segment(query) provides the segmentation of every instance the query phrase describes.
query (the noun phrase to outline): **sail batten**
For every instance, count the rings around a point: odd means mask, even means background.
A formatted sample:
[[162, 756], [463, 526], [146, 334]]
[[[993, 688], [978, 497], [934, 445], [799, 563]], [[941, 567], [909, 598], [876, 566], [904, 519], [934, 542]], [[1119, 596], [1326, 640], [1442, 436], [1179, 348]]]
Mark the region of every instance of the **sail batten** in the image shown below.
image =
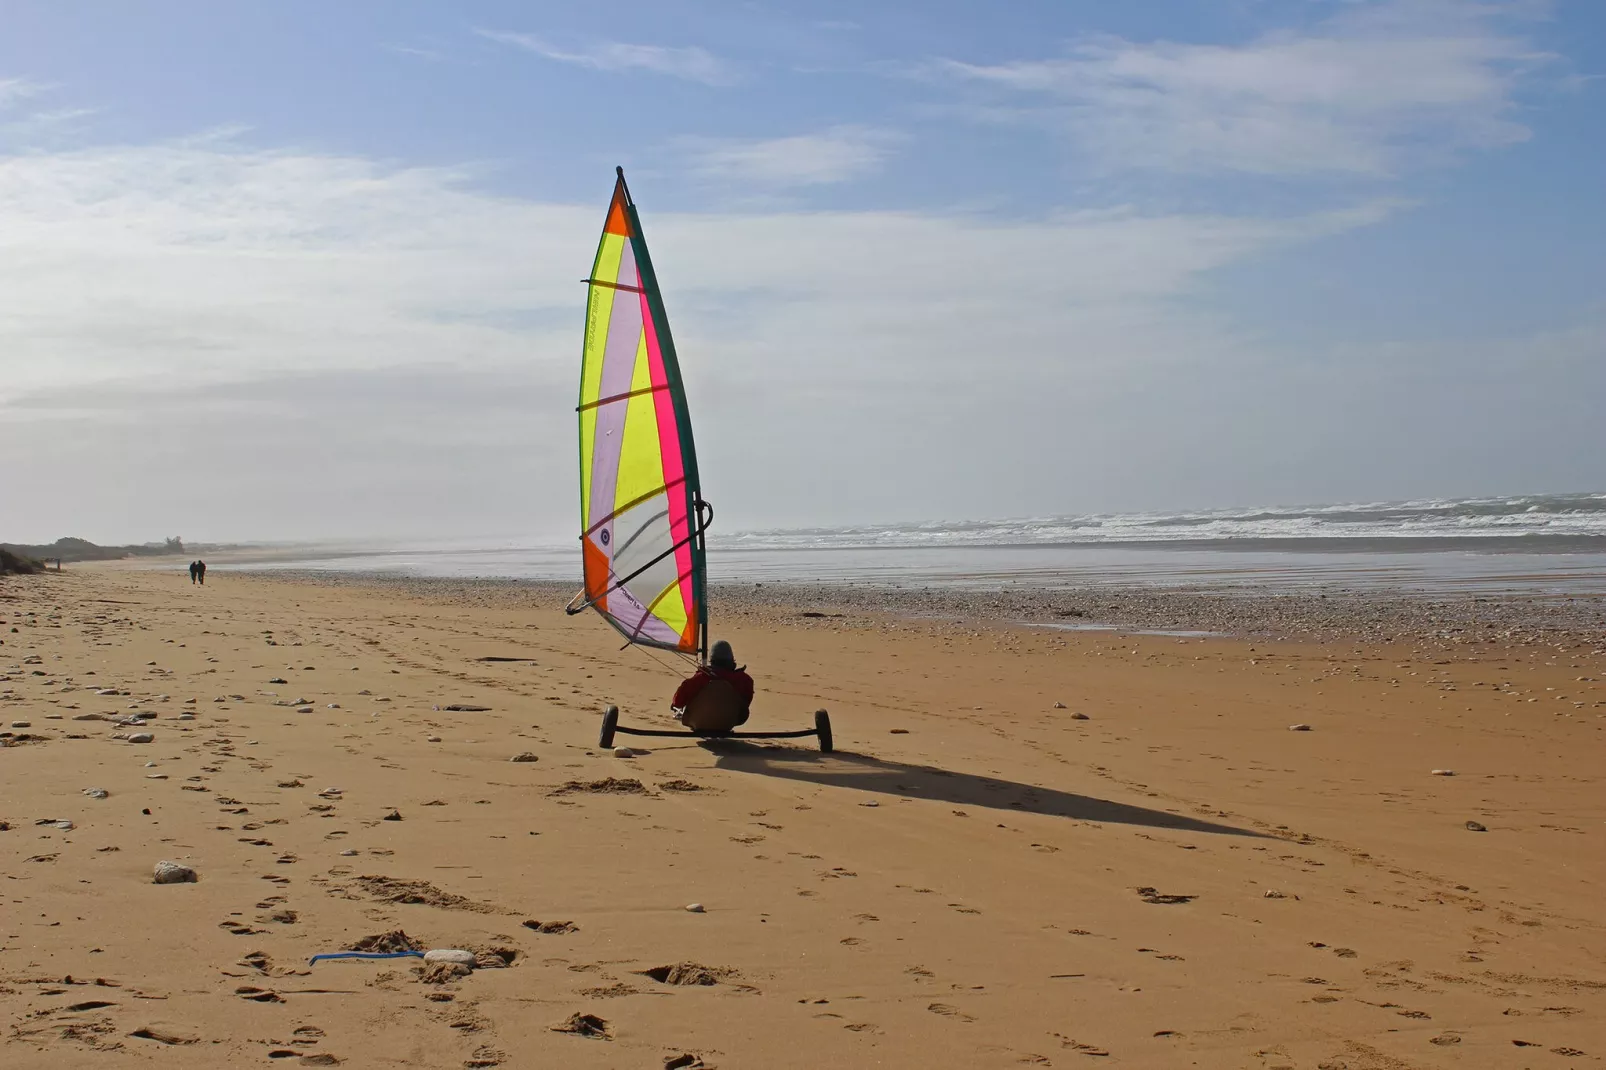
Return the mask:
[[637, 214], [620, 172], [593, 267], [586, 280], [588, 295], [579, 402], [581, 529], [585, 603], [599, 612], [631, 642], [702, 655], [706, 653], [705, 569], [701, 527], [703, 510], [687, 403], [667, 319]]

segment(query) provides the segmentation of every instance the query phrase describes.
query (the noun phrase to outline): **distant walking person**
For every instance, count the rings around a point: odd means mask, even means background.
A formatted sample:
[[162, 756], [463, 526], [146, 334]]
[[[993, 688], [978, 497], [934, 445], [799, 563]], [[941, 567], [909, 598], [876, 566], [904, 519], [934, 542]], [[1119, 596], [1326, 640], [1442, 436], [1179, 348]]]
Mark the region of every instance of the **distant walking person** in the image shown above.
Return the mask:
[[198, 579], [201, 585], [205, 585], [205, 578], [207, 567], [204, 561], [198, 560], [195, 565]]
[[192, 585], [198, 583], [198, 571], [199, 561], [192, 561], [189, 565], [189, 573]]

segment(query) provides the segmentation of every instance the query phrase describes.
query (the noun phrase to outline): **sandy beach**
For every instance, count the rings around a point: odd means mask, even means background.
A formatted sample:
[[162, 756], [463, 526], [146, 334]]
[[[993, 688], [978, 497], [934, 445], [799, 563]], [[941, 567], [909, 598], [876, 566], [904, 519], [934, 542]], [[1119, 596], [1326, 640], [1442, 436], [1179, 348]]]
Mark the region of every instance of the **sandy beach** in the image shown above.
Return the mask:
[[[5, 1067], [325, 1065], [364, 1067], [982, 1067], [1111, 1065], [1286, 1069], [1595, 1066], [1606, 1056], [1606, 657], [1587, 613], [1550, 632], [1490, 608], [1492, 626], [1280, 629], [1287, 638], [1130, 635], [1014, 625], [945, 601], [923, 616], [870, 595], [765, 591], [716, 598], [714, 624], [759, 682], [752, 728], [797, 729], [828, 708], [839, 752], [822, 756], [808, 739], [772, 746], [652, 739], [631, 759], [595, 747], [599, 711], [616, 702], [627, 724], [664, 728], [675, 674], [535, 584], [309, 582], [215, 570], [196, 588], [179, 567], [155, 573], [102, 565], [0, 581], [0, 1010]], [[410, 958], [308, 962], [316, 954], [404, 943], [414, 947], [474, 951], [478, 967], [463, 975]], [[155, 884], [152, 868], [163, 859], [194, 868], [196, 883]]]

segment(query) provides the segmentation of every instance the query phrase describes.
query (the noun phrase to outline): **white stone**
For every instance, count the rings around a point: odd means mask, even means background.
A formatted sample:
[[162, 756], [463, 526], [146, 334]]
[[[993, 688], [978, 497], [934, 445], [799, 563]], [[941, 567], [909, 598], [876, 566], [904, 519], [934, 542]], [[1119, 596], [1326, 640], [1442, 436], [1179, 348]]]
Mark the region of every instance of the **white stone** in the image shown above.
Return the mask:
[[425, 952], [424, 961], [428, 963], [444, 962], [473, 967], [476, 962], [476, 955], [470, 951], [459, 949], [436, 949]]
[[92, 787], [83, 790], [82, 794], [91, 798], [98, 799], [105, 799], [109, 797], [109, 793], [106, 788]]
[[154, 883], [163, 884], [194, 882], [198, 881], [198, 875], [193, 868], [169, 861], [164, 860], [158, 862], [154, 868]]
[[617, 758], [634, 758], [637, 754], [631, 747], [621, 746], [613, 749], [613, 755]]

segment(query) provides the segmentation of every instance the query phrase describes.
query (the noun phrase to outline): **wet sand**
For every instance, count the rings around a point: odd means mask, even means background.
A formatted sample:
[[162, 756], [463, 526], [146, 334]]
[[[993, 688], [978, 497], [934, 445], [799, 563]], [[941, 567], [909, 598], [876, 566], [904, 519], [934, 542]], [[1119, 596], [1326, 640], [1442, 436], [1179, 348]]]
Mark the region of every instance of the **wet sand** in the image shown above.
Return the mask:
[[[0, 583], [0, 891], [0, 1064], [19, 1067], [276, 1065], [586, 1067], [733, 1067], [1087, 1065], [1361, 1068], [1592, 1065], [1606, 1055], [1606, 766], [1606, 660], [1587, 617], [1553, 629], [1543, 619], [1469, 635], [1403, 623], [1380, 638], [1272, 627], [1278, 638], [1187, 638], [1062, 631], [1006, 624], [1016, 611], [912, 606], [852, 592], [722, 591], [716, 620], [760, 682], [753, 728], [804, 728], [814, 708], [830, 709], [840, 750], [642, 739], [650, 753], [624, 760], [595, 748], [598, 710], [618, 702], [626, 724], [668, 726], [662, 707], [676, 677], [590, 616], [566, 618], [547, 589], [515, 584], [312, 583], [211, 570], [205, 589], [174, 573], [87, 567]], [[417, 960], [307, 962], [398, 929], [422, 947], [473, 949], [482, 967], [465, 977], [420, 978]], [[151, 868], [163, 859], [195, 867], [198, 883], [155, 885]], [[143, 729], [113, 720], [153, 712]]]

